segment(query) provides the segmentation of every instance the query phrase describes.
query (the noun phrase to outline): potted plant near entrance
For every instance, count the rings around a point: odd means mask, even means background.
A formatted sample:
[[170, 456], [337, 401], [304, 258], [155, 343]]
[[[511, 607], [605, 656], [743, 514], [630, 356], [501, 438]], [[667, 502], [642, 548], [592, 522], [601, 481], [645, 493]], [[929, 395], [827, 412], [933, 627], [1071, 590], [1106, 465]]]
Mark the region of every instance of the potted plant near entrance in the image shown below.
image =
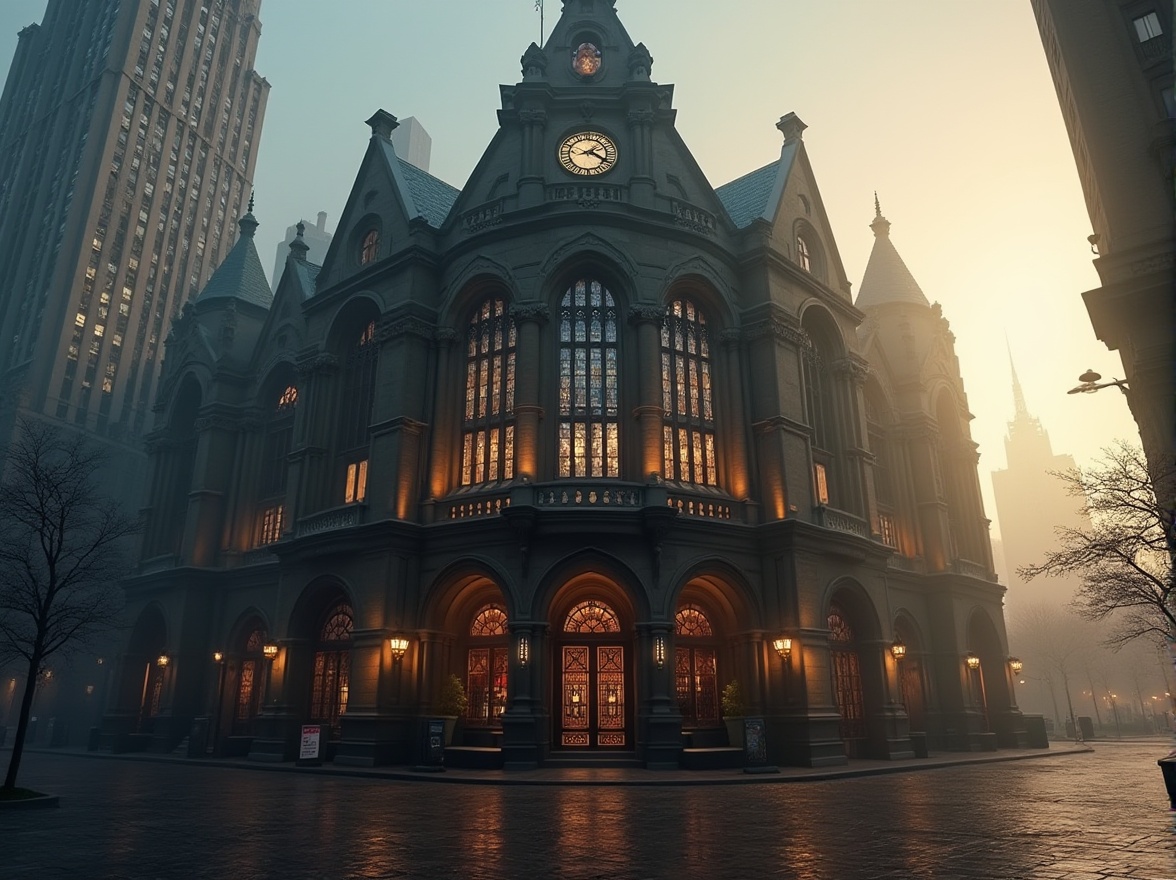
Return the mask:
[[445, 719], [444, 733], [446, 746], [451, 745], [456, 725], [459, 718], [464, 715], [468, 705], [468, 700], [462, 680], [455, 674], [451, 674], [443, 680], [437, 705], [439, 714]]
[[737, 680], [733, 680], [724, 687], [721, 697], [722, 712], [728, 733], [729, 745], [734, 747], [743, 748], [745, 705], [741, 687]]

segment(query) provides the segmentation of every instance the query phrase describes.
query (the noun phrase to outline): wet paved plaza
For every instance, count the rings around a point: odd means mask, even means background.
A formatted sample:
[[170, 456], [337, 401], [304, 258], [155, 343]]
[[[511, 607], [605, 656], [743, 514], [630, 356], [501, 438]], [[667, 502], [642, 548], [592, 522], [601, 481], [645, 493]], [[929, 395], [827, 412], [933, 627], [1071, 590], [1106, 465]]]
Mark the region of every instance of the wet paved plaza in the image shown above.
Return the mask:
[[1098, 744], [1093, 753], [830, 781], [677, 787], [515, 786], [454, 784], [340, 777], [46, 753], [26, 754], [20, 784], [62, 795], [59, 810], [0, 811], [0, 877], [12, 880], [70, 878], [292, 878], [676, 878], [776, 877], [827, 880], [902, 878], [1089, 880], [1172, 880], [1176, 875], [1176, 829], [1155, 760], [1167, 750], [1163, 744]]

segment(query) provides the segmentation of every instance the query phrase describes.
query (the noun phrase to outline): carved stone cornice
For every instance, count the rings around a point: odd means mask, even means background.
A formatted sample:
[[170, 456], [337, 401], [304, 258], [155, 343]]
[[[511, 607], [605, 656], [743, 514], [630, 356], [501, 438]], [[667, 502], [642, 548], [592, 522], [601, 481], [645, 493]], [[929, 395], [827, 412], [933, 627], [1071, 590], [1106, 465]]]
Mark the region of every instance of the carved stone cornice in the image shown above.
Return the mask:
[[302, 358], [296, 363], [296, 370], [300, 378], [311, 378], [317, 375], [330, 374], [336, 372], [339, 367], [339, 359], [332, 354], [325, 352], [317, 352], [308, 357]]
[[719, 332], [718, 339], [721, 345], [727, 348], [732, 348], [737, 346], [742, 340], [744, 335], [742, 330], [737, 328], [728, 328]]
[[808, 349], [812, 347], [811, 339], [803, 329], [795, 324], [776, 316], [772, 316], [745, 325], [743, 331], [743, 338], [750, 342], [759, 340], [770, 336], [778, 340], [802, 349]]
[[531, 323], [546, 324], [550, 319], [550, 308], [546, 303], [536, 302], [525, 302], [512, 305], [509, 310], [509, 315], [516, 325]]
[[541, 126], [545, 125], [547, 118], [547, 111], [540, 109], [523, 109], [518, 112], [519, 119], [523, 124]]
[[667, 312], [665, 306], [641, 305], [631, 306], [628, 312], [628, 320], [630, 324], [635, 325], [650, 323], [660, 325], [665, 319]]
[[397, 316], [381, 318], [377, 325], [375, 337], [377, 342], [381, 344], [400, 337], [409, 335], [431, 341], [435, 338], [437, 328], [431, 323], [413, 316]]
[[644, 125], [650, 125], [654, 121], [655, 115], [651, 109], [636, 109], [628, 112], [627, 117], [630, 124], [635, 126]]
[[871, 369], [868, 363], [862, 361], [852, 356], [847, 356], [834, 361], [831, 366], [835, 375], [847, 378], [860, 386], [865, 384], [871, 373]]
[[456, 342], [459, 337], [458, 331], [452, 328], [444, 327], [436, 329], [435, 338], [439, 345], [448, 346]]

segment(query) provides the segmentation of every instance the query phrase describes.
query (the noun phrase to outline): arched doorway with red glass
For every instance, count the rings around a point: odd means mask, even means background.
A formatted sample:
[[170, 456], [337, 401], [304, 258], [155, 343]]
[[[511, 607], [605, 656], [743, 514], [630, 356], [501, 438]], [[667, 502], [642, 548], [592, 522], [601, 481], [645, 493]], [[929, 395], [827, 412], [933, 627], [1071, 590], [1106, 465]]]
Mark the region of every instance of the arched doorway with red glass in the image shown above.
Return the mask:
[[632, 751], [636, 748], [634, 723], [637, 698], [635, 660], [635, 611], [631, 599], [615, 580], [598, 572], [587, 572], [569, 579], [557, 592], [550, 607], [553, 751]]

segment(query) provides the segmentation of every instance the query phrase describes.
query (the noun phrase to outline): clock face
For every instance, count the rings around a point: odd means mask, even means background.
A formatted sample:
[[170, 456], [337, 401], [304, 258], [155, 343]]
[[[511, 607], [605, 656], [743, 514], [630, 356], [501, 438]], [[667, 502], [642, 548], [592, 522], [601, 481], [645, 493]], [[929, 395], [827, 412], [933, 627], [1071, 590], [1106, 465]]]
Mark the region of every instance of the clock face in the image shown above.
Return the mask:
[[615, 166], [618, 154], [616, 144], [607, 136], [598, 132], [581, 132], [570, 136], [561, 143], [558, 152], [559, 163], [569, 172], [581, 176], [594, 176], [603, 174], [609, 171]]

